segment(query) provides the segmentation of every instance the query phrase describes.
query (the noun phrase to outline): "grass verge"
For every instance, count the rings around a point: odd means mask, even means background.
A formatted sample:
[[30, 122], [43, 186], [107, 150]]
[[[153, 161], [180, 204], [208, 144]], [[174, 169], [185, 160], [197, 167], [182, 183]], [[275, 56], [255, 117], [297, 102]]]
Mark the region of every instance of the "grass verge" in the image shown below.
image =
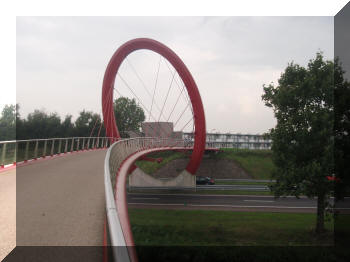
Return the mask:
[[153, 158], [162, 158], [162, 162], [158, 163], [159, 162], [141, 161], [143, 160], [136, 161], [135, 165], [141, 169], [143, 171], [148, 174], [151, 174], [155, 172], [162, 167], [171, 161], [177, 159], [186, 157], [185, 153], [169, 151], [165, 151], [167, 152], [159, 152], [153, 153], [148, 155], [148, 157]]
[[212, 155], [213, 158], [222, 159], [231, 159], [238, 163], [241, 167], [247, 171], [254, 179], [270, 179], [273, 171], [275, 167], [272, 160], [272, 150], [261, 150], [239, 149], [230, 148], [228, 149], [222, 149], [221, 152]]
[[333, 245], [333, 221], [326, 221], [327, 232], [321, 236], [316, 236], [313, 231], [314, 226], [316, 219], [316, 214], [284, 213], [246, 212], [217, 211], [201, 210], [173, 210], [151, 209], [137, 209], [129, 208], [129, 215], [136, 245], [145, 246], [228, 246], [257, 246], [261, 245], [276, 246], [298, 246]]

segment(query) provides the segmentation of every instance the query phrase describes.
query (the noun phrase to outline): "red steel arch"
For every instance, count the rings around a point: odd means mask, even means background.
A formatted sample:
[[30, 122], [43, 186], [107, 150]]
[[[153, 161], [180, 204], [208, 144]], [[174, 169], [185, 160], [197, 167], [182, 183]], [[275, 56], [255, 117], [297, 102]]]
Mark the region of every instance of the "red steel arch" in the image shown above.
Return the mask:
[[191, 74], [184, 63], [182, 61], [172, 50], [163, 44], [155, 40], [146, 38], [138, 38], [129, 41], [120, 46], [113, 55], [106, 69], [103, 82], [102, 97], [102, 107], [104, 122], [106, 130], [106, 136], [111, 137], [115, 137], [117, 141], [121, 138], [116, 124], [113, 107], [113, 91], [115, 79], [119, 68], [125, 58], [131, 53], [137, 50], [144, 49], [153, 51], [159, 54], [168, 60], [176, 70], [184, 83], [191, 101], [194, 115], [194, 124], [195, 128], [194, 133], [194, 146], [192, 155], [186, 169], [189, 173], [194, 174], [198, 168], [202, 158], [205, 149], [206, 135], [205, 116], [202, 101], [196, 84]]

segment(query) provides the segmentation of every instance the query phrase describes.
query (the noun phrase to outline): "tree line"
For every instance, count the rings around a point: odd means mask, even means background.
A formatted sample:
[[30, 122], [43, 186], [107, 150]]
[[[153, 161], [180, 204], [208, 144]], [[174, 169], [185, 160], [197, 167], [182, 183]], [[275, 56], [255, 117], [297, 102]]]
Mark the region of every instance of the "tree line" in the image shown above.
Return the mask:
[[5, 105], [2, 111], [0, 119], [0, 141], [9, 140], [35, 139], [46, 138], [52, 138], [81, 136], [105, 136], [105, 130], [100, 115], [91, 111], [84, 110], [80, 112], [78, 117], [73, 123], [72, 119], [72, 115], [66, 115], [63, 119], [56, 113], [48, 113], [43, 110], [39, 110], [37, 109], [32, 112], [25, 118], [20, 117], [19, 104], [15, 105]]
[[[0, 141], [49, 138], [76, 137], [106, 136], [105, 128], [100, 115], [91, 111], [82, 110], [79, 115], [75, 121], [72, 120], [72, 115], [66, 115], [63, 119], [56, 113], [48, 113], [43, 110], [36, 109], [25, 118], [21, 117], [19, 104], [14, 105], [6, 105], [2, 110], [0, 117]], [[124, 97], [120, 97], [114, 101], [114, 109], [118, 128], [122, 137], [128, 137], [127, 131], [140, 131], [141, 125], [145, 118], [143, 109], [136, 103], [135, 99], [131, 99]]]

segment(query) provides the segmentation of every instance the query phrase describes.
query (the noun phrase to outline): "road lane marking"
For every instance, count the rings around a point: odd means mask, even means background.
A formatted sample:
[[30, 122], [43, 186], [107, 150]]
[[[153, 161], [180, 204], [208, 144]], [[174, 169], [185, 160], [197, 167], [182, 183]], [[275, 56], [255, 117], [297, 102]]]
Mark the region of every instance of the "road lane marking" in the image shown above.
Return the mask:
[[140, 203], [134, 202], [136, 203], [129, 203], [127, 204], [134, 205], [150, 205], [163, 206], [161, 205], [170, 206], [184, 206], [184, 204], [171, 203], [167, 204], [155, 203]]
[[133, 197], [130, 199], [136, 199], [149, 200], [159, 200], [159, 198], [152, 198], [142, 197], [136, 198], [138, 197]]
[[191, 204], [175, 203], [177, 204], [171, 203], [129, 203], [127, 204], [134, 205], [143, 205], [162, 206], [183, 206], [202, 207], [223, 207], [242, 208], [272, 208], [291, 209], [315, 209], [318, 207], [309, 207], [301, 206], [303, 207], [295, 206], [291, 207], [285, 206], [254, 206], [234, 205], [207, 205]]
[[[146, 195], [165, 196], [175, 196], [173, 195], [180, 196], [189, 196], [208, 197], [249, 197], [268, 198], [274, 198], [274, 196], [262, 195], [232, 195], [218, 194], [220, 195], [214, 194], [174, 194], [176, 193], [171, 194], [163, 193], [165, 194], [151, 193], [126, 193], [129, 195]], [[280, 197], [279, 199], [290, 198], [297, 198], [294, 196], [288, 196], [284, 197]], [[308, 199], [306, 196], [299, 196], [300, 199]], [[314, 199], [309, 199], [311, 201], [315, 201], [316, 203], [316, 198]]]
[[274, 202], [276, 201], [262, 200], [244, 200], [242, 201], [246, 201], [249, 202], [247, 201], [252, 202]]

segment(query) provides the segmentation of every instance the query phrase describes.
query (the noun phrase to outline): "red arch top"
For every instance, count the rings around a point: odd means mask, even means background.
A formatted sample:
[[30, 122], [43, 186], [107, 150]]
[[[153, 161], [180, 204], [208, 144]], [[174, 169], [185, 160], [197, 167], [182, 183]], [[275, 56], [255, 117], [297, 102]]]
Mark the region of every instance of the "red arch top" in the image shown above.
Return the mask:
[[172, 50], [163, 44], [152, 39], [144, 38], [138, 38], [129, 41], [120, 46], [113, 55], [106, 69], [103, 82], [102, 97], [102, 107], [103, 115], [106, 131], [106, 135], [110, 137], [115, 137], [117, 140], [121, 138], [116, 124], [113, 107], [113, 91], [115, 79], [119, 68], [125, 58], [134, 51], [142, 49], [147, 49], [156, 52], [168, 60], [176, 70], [185, 85], [192, 104], [194, 116], [195, 135], [194, 136], [194, 146], [192, 155], [190, 161], [185, 169], [192, 174], [194, 174], [198, 168], [202, 158], [205, 149], [206, 135], [206, 131], [204, 111], [202, 101], [196, 84], [191, 74], [184, 63], [182, 61]]

